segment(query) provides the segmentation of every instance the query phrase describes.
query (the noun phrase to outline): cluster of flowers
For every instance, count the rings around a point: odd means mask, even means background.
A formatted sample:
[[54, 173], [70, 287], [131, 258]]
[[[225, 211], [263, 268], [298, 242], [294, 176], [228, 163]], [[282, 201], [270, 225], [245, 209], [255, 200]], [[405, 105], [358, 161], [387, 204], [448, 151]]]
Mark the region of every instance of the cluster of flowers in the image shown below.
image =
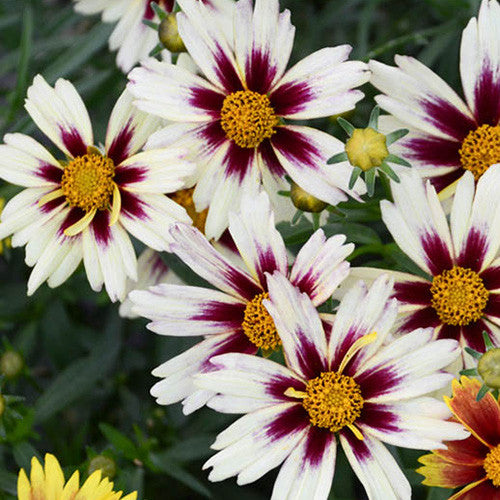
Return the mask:
[[[186, 415], [206, 405], [219, 412], [246, 414], [221, 433], [212, 447], [218, 451], [205, 465], [213, 482], [237, 475], [238, 484], [250, 483], [281, 464], [272, 498], [327, 498], [334, 475], [337, 439], [371, 500], [408, 499], [412, 495], [409, 483], [383, 442], [400, 447], [437, 451], [421, 458], [426, 484], [465, 488], [451, 498], [498, 498], [500, 482], [500, 408], [491, 392], [476, 402], [482, 384], [466, 377], [453, 381], [453, 396], [444, 403], [426, 394], [448, 388], [455, 375], [444, 370], [453, 363], [473, 369], [475, 361], [461, 346], [485, 353], [485, 336], [500, 346], [500, 164], [500, 13], [498, 0], [482, 0], [478, 18], [472, 18], [463, 33], [460, 65], [465, 102], [439, 77], [412, 57], [396, 57], [397, 68], [377, 62], [348, 61], [349, 45], [321, 49], [286, 70], [295, 35], [289, 11], [280, 12], [278, 0], [178, 0], [177, 29], [192, 61], [174, 64], [165, 50], [161, 60], [144, 58], [156, 44], [154, 32], [141, 21], [157, 19], [150, 1], [74, 0], [80, 13], [102, 12], [104, 21], [120, 20], [110, 41], [123, 71], [142, 61], [128, 76], [129, 84], [113, 109], [103, 145], [96, 145], [86, 107], [70, 82], [59, 79], [53, 88], [39, 75], [29, 89], [25, 107], [39, 128], [63, 152], [59, 159], [34, 139], [21, 134], [7, 134], [0, 149], [0, 177], [25, 189], [5, 205], [0, 225], [0, 239], [12, 235], [12, 246], [26, 246], [26, 264], [34, 267], [27, 284], [30, 295], [45, 281], [53, 288], [65, 281], [83, 261], [90, 286], [98, 292], [104, 284], [111, 301], [122, 301], [121, 315], [138, 314], [153, 321], [147, 327], [160, 335], [204, 337], [198, 344], [161, 365], [152, 373], [162, 379], [151, 389], [159, 404], [182, 402]], [[334, 205], [350, 197], [358, 200], [372, 190], [377, 168], [390, 176], [393, 200], [381, 201], [382, 219], [398, 245], [421, 270], [421, 276], [371, 268], [350, 268], [346, 259], [355, 247], [342, 234], [327, 238], [319, 228], [292, 259], [275, 224], [275, 212], [286, 201], [277, 194], [288, 186], [284, 176], [325, 204]], [[375, 98], [387, 116], [373, 116], [367, 129], [356, 129], [343, 121], [350, 138], [346, 144], [322, 131], [288, 122], [337, 115], [353, 109], [364, 93], [355, 89], [368, 81], [383, 93]], [[35, 460], [30, 483], [23, 471], [19, 480], [19, 498], [71, 498], [79, 479], [69, 481], [61, 497], [45, 494], [51, 473], [58, 476], [57, 487], [62, 493], [63, 481], [58, 463], [48, 454], [44, 473]], [[192, 287], [174, 281], [156, 251], [172, 252], [215, 288]], [[82, 499], [91, 488], [101, 488], [107, 496], [113, 485], [98, 478], [80, 488]], [[341, 302], [334, 314], [319, 313], [317, 308], [333, 296]], [[137, 261], [129, 234], [148, 247]], [[267, 358], [274, 351], [283, 351], [284, 365]], [[174, 1], [159, 1], [166, 12], [173, 12]]]

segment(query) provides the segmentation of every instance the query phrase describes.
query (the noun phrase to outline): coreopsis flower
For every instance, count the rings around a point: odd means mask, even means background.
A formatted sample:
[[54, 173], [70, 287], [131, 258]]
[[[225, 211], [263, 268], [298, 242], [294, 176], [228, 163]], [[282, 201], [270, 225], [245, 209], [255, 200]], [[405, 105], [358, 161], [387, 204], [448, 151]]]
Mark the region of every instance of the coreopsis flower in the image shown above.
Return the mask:
[[491, 165], [500, 162], [500, 40], [497, 29], [500, 24], [500, 6], [497, 0], [482, 0], [478, 18], [472, 18], [463, 32], [460, 56], [460, 70], [465, 102], [438, 76], [420, 62], [410, 57], [396, 56], [395, 61], [398, 67], [393, 67], [374, 61], [369, 62], [372, 73], [371, 83], [385, 94], [376, 97], [377, 104], [396, 118], [391, 123], [393, 128], [406, 128], [411, 131], [405, 138], [398, 142], [396, 150], [398, 154], [412, 163], [424, 177], [428, 177], [439, 192], [449, 187], [442, 196], [453, 191], [456, 181], [467, 171], [471, 171], [477, 181]]
[[95, 148], [91, 123], [85, 106], [73, 85], [61, 78], [52, 89], [39, 74], [28, 91], [26, 109], [43, 133], [66, 155], [66, 159], [57, 159], [37, 141], [23, 134], [7, 134], [0, 148], [0, 177], [10, 182], [27, 188], [10, 200], [1, 214], [0, 239], [12, 234], [12, 247], [26, 245], [26, 263], [34, 268], [27, 283], [29, 296], [46, 280], [51, 287], [58, 286], [73, 273], [83, 258], [88, 279], [92, 289], [98, 291], [104, 283], [111, 300], [124, 299], [126, 278], [137, 279], [135, 254], [128, 232], [149, 246], [160, 251], [168, 249], [169, 240], [166, 229], [168, 224], [178, 221], [191, 222], [184, 209], [164, 195], [178, 190], [184, 186], [184, 179], [193, 175], [195, 166], [184, 159], [186, 152], [178, 149], [161, 149], [138, 152], [157, 125], [156, 119], [145, 115], [132, 106], [130, 95], [126, 90], [116, 103], [110, 118], [103, 150]]
[[91, 474], [80, 488], [79, 481], [79, 472], [75, 471], [69, 480], [65, 482], [63, 471], [56, 457], [51, 454], [46, 454], [44, 466], [33, 456], [31, 463], [31, 470], [29, 480], [23, 468], [19, 473], [17, 489], [18, 500], [71, 500], [75, 499], [82, 500], [137, 500], [137, 491], [122, 497], [122, 492], [113, 490], [114, 484], [106, 477], [102, 478], [102, 472], [98, 470]]
[[440, 370], [459, 355], [458, 343], [451, 339], [432, 341], [433, 330], [420, 328], [389, 344], [383, 345], [397, 313], [397, 300], [388, 300], [393, 284], [385, 277], [380, 277], [368, 291], [362, 282], [350, 289], [341, 303], [330, 331], [326, 332], [311, 299], [295, 287], [280, 272], [268, 276], [269, 298], [265, 302], [282, 342], [287, 367], [269, 360], [236, 353], [217, 356], [210, 360], [216, 370], [195, 377], [201, 388], [218, 392], [208, 404], [221, 413], [247, 413], [219, 435], [212, 447], [220, 451], [206, 462], [204, 468], [212, 468], [208, 479], [218, 481], [237, 475], [239, 485], [254, 481], [284, 461], [275, 483], [272, 498], [327, 499], [333, 478], [338, 438], [352, 468], [364, 486], [370, 500], [409, 499], [411, 495], [410, 485], [383, 441], [399, 447], [421, 449], [444, 448], [441, 440], [464, 439], [468, 434], [459, 423], [445, 421], [450, 414], [444, 403], [423, 395], [449, 383], [453, 376]]
[[[159, 7], [169, 13], [174, 11], [175, 0], [73, 0], [77, 12], [87, 15], [102, 13], [102, 21], [107, 22], [118, 22], [109, 40], [109, 48], [113, 51], [118, 50], [117, 57], [117, 64], [125, 74], [140, 61], [145, 59], [158, 43], [158, 33], [144, 24], [143, 20], [150, 21], [159, 19], [151, 5], [155, 1]], [[213, 10], [223, 7], [227, 9], [232, 0], [200, 0]]]
[[300, 120], [327, 116], [352, 109], [364, 94], [354, 88], [368, 81], [367, 66], [361, 62], [347, 60], [351, 47], [346, 45], [321, 49], [285, 71], [292, 48], [294, 33], [288, 10], [280, 14], [278, 0], [256, 0], [254, 7], [251, 0], [243, 0], [236, 3], [233, 22], [238, 29], [231, 38], [226, 37], [227, 18], [211, 11], [195, 0], [178, 0], [182, 10], [177, 16], [180, 35], [189, 53], [202, 72], [202, 76], [194, 75], [173, 65], [151, 59], [131, 72], [129, 87], [140, 109], [176, 123], [155, 134], [149, 142], [153, 144], [169, 144], [178, 138], [198, 154], [201, 171], [194, 194], [195, 203], [200, 210], [209, 207], [206, 229], [207, 238], [218, 238], [227, 226], [230, 208], [238, 205], [243, 193], [256, 192], [261, 183], [268, 192], [275, 192], [286, 174], [312, 195], [331, 204], [347, 199], [347, 193], [356, 196], [365, 192], [364, 184], [359, 180], [351, 191], [348, 186], [352, 167], [345, 165], [333, 167], [326, 165], [326, 160], [344, 148], [340, 140], [313, 128], [286, 124], [284, 120]]
[[210, 369], [209, 359], [214, 355], [229, 352], [256, 354], [258, 350], [268, 353], [280, 348], [281, 343], [272, 319], [263, 304], [268, 295], [265, 273], [278, 270], [287, 275], [291, 282], [309, 295], [315, 305], [320, 305], [330, 297], [332, 292], [348, 272], [349, 264], [344, 260], [353, 250], [353, 244], [344, 245], [345, 235], [336, 235], [327, 239], [322, 230], [316, 231], [302, 248], [289, 271], [286, 247], [274, 224], [274, 216], [266, 192], [254, 197], [248, 196], [243, 199], [240, 213], [230, 213], [229, 231], [246, 269], [242, 268], [216, 250], [198, 230], [184, 224], [177, 224], [170, 229], [174, 242], [170, 249], [196, 273], [217, 289], [162, 284], [145, 291], [134, 291], [130, 295], [136, 313], [153, 321], [147, 327], [158, 334], [174, 336], [206, 336], [203, 340], [183, 353], [167, 361], [153, 371], [153, 375], [163, 378], [151, 390], [159, 404], [170, 404], [183, 400], [183, 411], [187, 414], [204, 405], [214, 395], [212, 391], [198, 390], [193, 384], [192, 376]]
[[485, 348], [482, 332], [487, 331], [495, 345], [500, 345], [500, 262], [497, 258], [500, 246], [500, 199], [497, 188], [500, 178], [500, 164], [489, 168], [475, 186], [473, 174], [467, 172], [458, 183], [448, 223], [435, 189], [429, 182], [425, 185], [416, 172], [401, 177], [401, 184], [392, 183], [394, 203], [385, 200], [381, 202], [382, 217], [397, 244], [420, 268], [428, 277], [421, 277], [406, 273], [396, 273], [395, 297], [400, 301], [403, 314], [399, 328], [400, 332], [410, 331], [417, 327], [434, 327], [438, 338], [453, 338], [480, 352], [484, 352]]
[[481, 399], [477, 400], [481, 385], [480, 381], [463, 376], [459, 381], [454, 379], [452, 384], [453, 392], [452, 397], [445, 400], [453, 415], [454, 419], [462, 424], [472, 434], [464, 441], [445, 441], [447, 449], [434, 450], [431, 454], [422, 456], [418, 460], [424, 465], [416, 471], [425, 477], [422, 484], [447, 488], [462, 488], [448, 499], [450, 500], [493, 500], [500, 497], [500, 409], [498, 400], [490, 393], [486, 393]]

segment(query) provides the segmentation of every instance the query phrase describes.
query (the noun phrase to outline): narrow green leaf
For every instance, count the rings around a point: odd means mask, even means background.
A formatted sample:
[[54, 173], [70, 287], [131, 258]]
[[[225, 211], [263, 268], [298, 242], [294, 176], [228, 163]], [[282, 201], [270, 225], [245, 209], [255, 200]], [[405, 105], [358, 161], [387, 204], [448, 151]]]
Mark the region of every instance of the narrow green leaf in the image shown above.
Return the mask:
[[489, 390], [489, 387], [485, 384], [483, 384], [477, 395], [476, 400], [476, 401], [480, 401], [486, 394]]
[[357, 180], [361, 174], [362, 173], [362, 169], [361, 168], [356, 166], [356, 167], [353, 168], [349, 182], [349, 189], [352, 189], [354, 186]]
[[355, 129], [355, 127], [349, 122], [343, 118], [338, 116], [337, 120], [339, 124], [348, 135], [350, 137], [351, 137]]
[[388, 147], [395, 142], [409, 133], [409, 129], [400, 129], [386, 135], [386, 146]]
[[407, 167], [411, 167], [411, 164], [407, 161], [393, 154], [389, 154], [385, 159], [386, 162], [390, 162]]
[[99, 428], [108, 441], [119, 451], [128, 459], [132, 461], [137, 458], [139, 458], [140, 453], [138, 449], [134, 443], [129, 438], [119, 431], [110, 425], [104, 423], [100, 423]]
[[27, 441], [22, 441], [14, 444], [12, 449], [14, 458], [18, 466], [29, 470], [31, 459], [35, 456], [40, 459], [39, 455], [35, 448]]
[[292, 219], [291, 224], [294, 225], [298, 222], [303, 214], [303, 211], [301, 210], [297, 210]]
[[17, 477], [16, 475], [4, 470], [0, 470], [0, 490], [1, 490], [12, 495], [17, 495]]
[[368, 126], [376, 131], [378, 131], [378, 123], [380, 112], [380, 108], [377, 104], [373, 109], [370, 115], [369, 120]]
[[345, 151], [336, 154], [327, 160], [327, 164], [334, 164], [339, 163], [344, 161], [348, 161], [348, 157], [346, 152]]

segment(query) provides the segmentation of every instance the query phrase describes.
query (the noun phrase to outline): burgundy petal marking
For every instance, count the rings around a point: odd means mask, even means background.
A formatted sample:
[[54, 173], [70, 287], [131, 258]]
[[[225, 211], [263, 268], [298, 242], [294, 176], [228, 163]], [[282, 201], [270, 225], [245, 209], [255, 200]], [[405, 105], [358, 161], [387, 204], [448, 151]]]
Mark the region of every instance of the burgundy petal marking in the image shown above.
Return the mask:
[[113, 140], [107, 152], [107, 156], [112, 159], [115, 165], [119, 165], [123, 161], [129, 156], [130, 146], [133, 135], [134, 129], [130, 118], [128, 121], [118, 134]]
[[498, 125], [500, 121], [500, 79], [494, 72], [490, 61], [483, 61], [483, 68], [475, 87], [474, 94], [475, 105], [476, 109], [475, 114], [477, 122], [481, 124], [488, 124], [494, 126]]
[[77, 222], [84, 217], [85, 213], [84, 211], [76, 207], [70, 209], [62, 223], [57, 232], [58, 236], [64, 236], [64, 230], [71, 226]]
[[[382, 404], [377, 404], [365, 402], [361, 415], [358, 420], [358, 421], [382, 432], [397, 432], [401, 429], [396, 425], [399, 420], [398, 416], [391, 411], [387, 409], [388, 407]], [[363, 397], [365, 397], [364, 392], [363, 393]]]
[[276, 270], [281, 269], [276, 259], [276, 256], [271, 248], [265, 248], [257, 247], [257, 255], [258, 261], [256, 264], [256, 270], [259, 281], [263, 287], [267, 289], [267, 280], [265, 274], [267, 271], [271, 274]]
[[423, 138], [414, 138], [406, 141], [402, 141], [402, 145], [410, 150], [406, 154], [408, 161], [415, 160], [421, 162], [427, 165], [436, 166], [455, 166], [460, 167], [461, 164], [460, 159], [459, 150], [461, 146], [461, 142], [428, 136]]
[[317, 349], [315, 344], [309, 341], [306, 333], [300, 330], [296, 332], [296, 337], [301, 340], [295, 347], [296, 356], [301, 371], [307, 379], [311, 379], [317, 377], [323, 372], [329, 371], [329, 367], [327, 365], [327, 360], [323, 358]]
[[481, 269], [488, 246], [487, 238], [485, 234], [472, 227], [468, 234], [465, 242], [465, 246], [462, 247], [460, 254], [457, 260], [457, 265], [462, 267], [469, 268], [476, 272], [477, 272]]
[[271, 141], [266, 139], [259, 146], [258, 150], [261, 155], [263, 161], [271, 173], [273, 175], [277, 177], [283, 177], [286, 173], [283, 167], [277, 157], [274, 151], [272, 146]]
[[291, 377], [286, 377], [281, 375], [271, 378], [266, 384], [267, 388], [266, 392], [270, 395], [277, 399], [280, 399], [287, 402], [297, 402], [298, 399], [287, 396], [284, 394], [287, 389], [291, 387], [299, 391], [305, 391], [305, 384]]
[[[487, 323], [480, 319], [480, 320], [474, 322], [467, 325], [461, 327], [461, 332], [467, 345], [473, 349], [479, 352], [485, 352], [486, 348], [482, 335], [482, 332], [485, 331], [491, 334], [491, 331]], [[490, 335], [493, 341], [495, 336]]]
[[273, 80], [277, 73], [277, 69], [275, 65], [271, 65], [270, 56], [269, 54], [254, 48], [246, 62], [245, 73], [248, 89], [263, 94], [267, 94]]
[[409, 332], [419, 328], [436, 327], [440, 325], [441, 321], [433, 307], [429, 306], [418, 310], [408, 315], [400, 326], [398, 330], [402, 333]]
[[394, 288], [394, 297], [396, 298], [401, 302], [407, 304], [417, 304], [427, 306], [431, 303], [432, 295], [430, 291], [431, 286], [431, 282], [414, 282], [408, 281], [406, 282], [396, 282]]
[[117, 167], [115, 171], [115, 176], [113, 180], [118, 186], [122, 186], [139, 182], [143, 181], [147, 176], [148, 169], [145, 167], [139, 167]]
[[489, 316], [493, 316], [499, 318], [500, 316], [500, 295], [497, 293], [493, 293], [489, 295], [488, 302], [484, 311], [484, 315]]
[[495, 290], [500, 289], [500, 266], [493, 266], [484, 270], [480, 275], [487, 290]]
[[232, 62], [228, 58], [220, 46], [216, 44], [214, 56], [216, 64], [215, 72], [227, 92], [232, 93], [241, 90], [245, 90], [239, 76]]
[[214, 121], [202, 126], [201, 126], [197, 133], [198, 136], [205, 141], [204, 148], [206, 153], [212, 153], [224, 143], [227, 139], [219, 121]]
[[308, 102], [312, 100], [313, 94], [308, 84], [303, 81], [295, 81], [283, 84], [273, 92], [270, 96], [271, 103], [277, 115], [281, 116], [286, 115], [291, 115], [302, 111], [306, 106]]
[[366, 444], [364, 440], [360, 440], [354, 436], [354, 435], [348, 428], [344, 428], [346, 429], [340, 431], [342, 435], [348, 442], [355, 456], [358, 461], [364, 463], [372, 459], [372, 454], [370, 450]]
[[427, 233], [421, 238], [422, 246], [426, 255], [426, 260], [430, 270], [434, 276], [440, 274], [442, 271], [453, 268], [453, 261], [445, 242], [436, 234]]
[[208, 301], [204, 303], [203, 312], [191, 317], [191, 321], [210, 321], [222, 323], [237, 330], [241, 330], [241, 325], [244, 319], [245, 304], [231, 304], [220, 302], [214, 300], [212, 301]]
[[66, 199], [62, 196], [58, 198], [50, 201], [51, 202], [46, 203], [40, 207], [40, 210], [44, 213], [48, 213], [55, 209], [61, 205], [66, 203]]
[[87, 146], [84, 141], [77, 129], [73, 128], [69, 131], [62, 128], [60, 128], [61, 135], [61, 139], [71, 155], [74, 157], [83, 156], [87, 153]]
[[274, 440], [279, 440], [295, 432], [302, 430], [310, 425], [307, 413], [301, 404], [297, 402], [297, 404], [287, 409], [277, 416], [264, 430], [269, 437]]
[[93, 230], [96, 240], [97, 244], [103, 247], [107, 247], [111, 240], [111, 229], [109, 225], [109, 211], [105, 210], [98, 210], [92, 221], [90, 225]]
[[332, 441], [335, 441], [335, 434], [327, 429], [314, 426], [311, 426], [306, 436], [305, 449], [305, 458], [307, 463], [303, 464], [303, 469], [309, 465], [315, 467], [320, 467], [325, 457], [325, 451], [330, 448]]
[[427, 113], [426, 120], [434, 125], [438, 129], [459, 141], [463, 141], [470, 131], [475, 129], [477, 126], [476, 122], [460, 111], [450, 103], [444, 100], [436, 98], [430, 99], [423, 99], [420, 103]]
[[437, 339], [445, 339], [460, 340], [461, 334], [461, 328], [462, 327], [453, 325], [443, 324], [439, 331], [438, 336], [437, 334]]
[[431, 183], [434, 187], [438, 193], [451, 184], [457, 180], [464, 174], [464, 170], [460, 167], [455, 170], [444, 175], [433, 177], [429, 179]]
[[226, 229], [217, 242], [222, 245], [231, 251], [238, 254], [238, 250], [234, 241], [229, 231], [229, 230]]
[[226, 96], [218, 92], [208, 89], [200, 87], [192, 87], [191, 92], [190, 103], [197, 108], [209, 111], [214, 118], [220, 118], [220, 113]]
[[247, 176], [248, 172], [253, 165], [256, 153], [256, 149], [246, 148], [242, 148], [235, 144], [234, 142], [230, 141], [228, 150], [223, 160], [223, 162], [227, 176], [236, 176], [240, 184], [241, 184], [245, 177]]
[[214, 346], [200, 366], [200, 372], [210, 372], [218, 369], [215, 364], [210, 363], [210, 358], [227, 353], [240, 353], [253, 355], [257, 353], [257, 349], [242, 332], [237, 332], [232, 335], [223, 338], [220, 343]]
[[286, 127], [277, 127], [276, 132], [271, 139], [272, 145], [277, 149], [291, 162], [296, 164], [296, 167], [316, 169], [316, 164], [320, 161], [321, 157], [320, 151], [303, 135]]
[[[367, 371], [362, 373], [356, 377], [356, 382], [360, 385], [363, 399], [366, 400], [389, 393], [394, 387], [402, 381], [402, 377], [393, 366], [389, 365], [390, 366], [379, 367], [377, 366]], [[349, 374], [347, 370], [345, 374]]]
[[126, 190], [120, 189], [121, 199], [121, 207], [122, 213], [130, 218], [138, 218], [144, 220], [150, 219], [146, 211], [145, 212], [146, 203], [143, 201], [136, 195]]
[[56, 184], [60, 184], [62, 179], [63, 170], [58, 168], [53, 165], [49, 164], [41, 164], [39, 168], [35, 173], [36, 175], [40, 177], [46, 181], [51, 182]]
[[[175, 0], [163, 0], [164, 5], [164, 9], [169, 13], [171, 13], [173, 10], [175, 2]], [[154, 0], [150, 0], [152, 1]]]

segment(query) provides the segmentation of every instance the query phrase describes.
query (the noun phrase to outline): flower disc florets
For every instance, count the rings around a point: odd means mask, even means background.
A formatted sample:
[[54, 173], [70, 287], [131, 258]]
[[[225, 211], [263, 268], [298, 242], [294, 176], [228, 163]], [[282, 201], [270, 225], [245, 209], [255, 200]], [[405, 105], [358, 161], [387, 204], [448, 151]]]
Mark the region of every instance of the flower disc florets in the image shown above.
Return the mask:
[[440, 275], [434, 277], [432, 283], [431, 290], [432, 297], [431, 304], [434, 309], [443, 323], [451, 325], [467, 325], [481, 318], [488, 301], [489, 293], [479, 275], [472, 269], [456, 266], [451, 269], [443, 271]]
[[114, 163], [111, 159], [96, 153], [90, 153], [85, 155], [74, 158], [65, 166], [61, 183], [61, 188], [69, 205], [79, 208], [86, 212], [96, 209], [101, 210], [108, 208], [114, 187], [113, 179], [115, 171]]
[[260, 145], [263, 140], [271, 137], [275, 132], [275, 128], [279, 121], [272, 107], [268, 96], [249, 90], [239, 91], [229, 94], [224, 100], [221, 112], [221, 126], [225, 133], [228, 139], [233, 141], [239, 146], [243, 148], [254, 148]]
[[492, 482], [495, 487], [500, 487], [500, 445], [498, 445], [489, 452], [486, 457], [483, 463], [483, 467], [488, 477]]
[[461, 164], [463, 168], [472, 172], [476, 181], [480, 178], [483, 173], [492, 165], [500, 162], [500, 126], [492, 126], [485, 124], [470, 132], [464, 140], [459, 151]]
[[332, 372], [323, 372], [320, 376], [308, 381], [306, 389], [307, 397], [305, 397], [302, 404], [308, 413], [311, 424], [319, 427], [326, 428], [333, 432], [337, 432], [344, 427], [353, 424], [356, 419], [360, 417], [364, 402], [361, 392], [361, 388], [352, 377]]
[[255, 296], [251, 301], [247, 303], [244, 314], [244, 319], [242, 326], [244, 333], [254, 345], [264, 350], [275, 350], [281, 343], [281, 341], [272, 318], [262, 303], [263, 299], [269, 299], [269, 294], [265, 292]]

